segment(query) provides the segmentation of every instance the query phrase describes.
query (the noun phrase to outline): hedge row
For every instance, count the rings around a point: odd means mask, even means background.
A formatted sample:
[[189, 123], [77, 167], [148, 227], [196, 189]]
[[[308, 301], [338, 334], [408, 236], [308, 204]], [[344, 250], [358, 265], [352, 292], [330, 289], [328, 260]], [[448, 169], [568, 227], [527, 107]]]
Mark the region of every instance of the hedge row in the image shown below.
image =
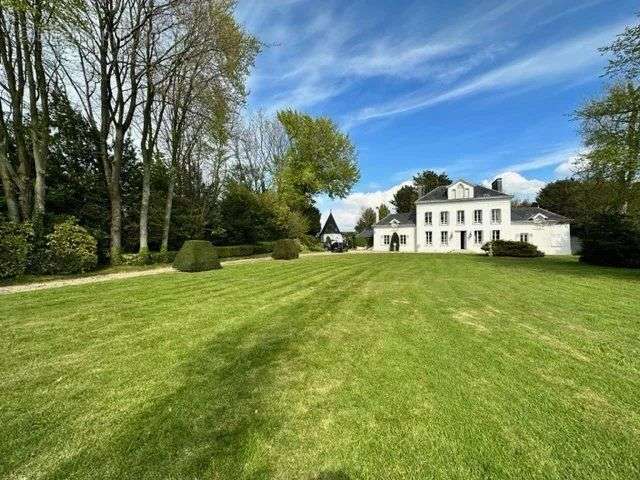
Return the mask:
[[521, 257], [540, 257], [545, 256], [543, 252], [539, 251], [535, 245], [526, 242], [499, 240], [488, 242], [482, 246], [482, 249], [488, 253], [491, 251], [494, 256]]

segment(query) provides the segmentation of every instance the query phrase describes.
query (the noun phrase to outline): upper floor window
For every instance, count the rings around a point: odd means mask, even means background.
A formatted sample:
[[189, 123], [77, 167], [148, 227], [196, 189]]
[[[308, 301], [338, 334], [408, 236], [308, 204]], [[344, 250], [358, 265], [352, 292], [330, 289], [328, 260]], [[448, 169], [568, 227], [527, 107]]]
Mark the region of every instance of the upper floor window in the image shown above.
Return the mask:
[[449, 212], [444, 211], [440, 213], [440, 224], [443, 225], [448, 225], [449, 223]]
[[388, 235], [384, 235], [383, 238], [383, 242], [385, 245], [389, 245], [390, 243], [390, 236]]
[[425, 237], [425, 241], [427, 245], [432, 245], [433, 241], [432, 231], [427, 231]]
[[470, 190], [467, 188], [466, 187], [463, 191], [463, 197], [465, 198], [469, 198], [470, 196]]
[[478, 209], [476, 210], [474, 210], [474, 223], [481, 224], [482, 222], [482, 210]]
[[441, 234], [441, 244], [446, 246], [447, 244], [448, 246], [448, 232], [446, 231], [442, 231]]
[[493, 230], [492, 233], [492, 240], [500, 240], [500, 230]]
[[520, 242], [529, 242], [529, 234], [527, 233], [521, 233], [519, 236]]
[[432, 212], [425, 212], [424, 220], [426, 225], [432, 225]]
[[499, 209], [492, 209], [491, 212], [491, 222], [494, 223], [501, 223], [501, 210]]
[[399, 236], [400, 244], [402, 245], [406, 245], [407, 241], [407, 236], [405, 235], [401, 235]]
[[465, 212], [462, 210], [458, 210], [457, 213], [457, 223], [460, 224], [464, 224], [465, 222]]

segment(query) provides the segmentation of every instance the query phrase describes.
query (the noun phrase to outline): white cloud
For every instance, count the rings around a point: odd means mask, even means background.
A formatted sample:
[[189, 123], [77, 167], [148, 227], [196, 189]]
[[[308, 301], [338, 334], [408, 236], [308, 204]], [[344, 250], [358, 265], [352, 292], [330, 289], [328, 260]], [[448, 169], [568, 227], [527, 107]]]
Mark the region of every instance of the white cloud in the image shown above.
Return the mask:
[[353, 230], [360, 216], [362, 209], [370, 207], [374, 209], [384, 203], [391, 209], [390, 201], [393, 197], [394, 193], [403, 186], [411, 184], [410, 179], [384, 190], [380, 190], [369, 192], [353, 192], [343, 199], [331, 199], [324, 196], [318, 199], [317, 205], [322, 213], [322, 224], [326, 219], [330, 211], [336, 220], [340, 229], [346, 231]]
[[582, 159], [581, 155], [586, 152], [583, 149], [582, 151], [572, 156], [557, 166], [554, 171], [557, 175], [564, 178], [573, 176], [580, 171], [582, 164]]
[[502, 178], [504, 192], [510, 194], [519, 199], [533, 201], [538, 193], [546, 184], [546, 182], [538, 179], [528, 179], [516, 172], [512, 171], [506, 171], [495, 176], [491, 179], [486, 179], [481, 183], [489, 188], [492, 182], [497, 178]]

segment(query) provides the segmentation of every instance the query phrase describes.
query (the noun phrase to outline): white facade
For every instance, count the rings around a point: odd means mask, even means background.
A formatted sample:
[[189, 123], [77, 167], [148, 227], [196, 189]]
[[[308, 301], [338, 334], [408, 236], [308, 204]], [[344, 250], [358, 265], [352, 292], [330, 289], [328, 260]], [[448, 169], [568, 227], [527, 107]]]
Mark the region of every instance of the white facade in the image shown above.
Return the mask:
[[[401, 221], [393, 219], [389, 222], [384, 219], [374, 226], [374, 251], [387, 251], [391, 249], [390, 240], [394, 233], [404, 236], [405, 242], [400, 242], [400, 252], [459, 252], [482, 253], [481, 247], [487, 242], [495, 239], [508, 240], [522, 240], [533, 244], [541, 251], [548, 255], [571, 255], [570, 230], [569, 223], [551, 220], [550, 216], [561, 217], [541, 209], [529, 208], [535, 214], [529, 219], [512, 220], [511, 197], [494, 190], [478, 187], [464, 181], [458, 181], [447, 188], [446, 194], [441, 190], [442, 198], [432, 198], [428, 195], [416, 202], [415, 220], [410, 225]], [[474, 187], [481, 188], [482, 196], [474, 197]], [[396, 217], [394, 213], [387, 218]]]

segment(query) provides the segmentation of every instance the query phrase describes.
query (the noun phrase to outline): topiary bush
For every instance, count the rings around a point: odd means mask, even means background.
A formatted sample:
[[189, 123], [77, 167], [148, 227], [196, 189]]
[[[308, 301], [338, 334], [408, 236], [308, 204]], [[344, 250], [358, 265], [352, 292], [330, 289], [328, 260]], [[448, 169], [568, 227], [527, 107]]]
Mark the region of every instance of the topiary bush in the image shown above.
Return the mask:
[[8, 279], [25, 273], [27, 266], [31, 249], [31, 240], [33, 235], [33, 231], [31, 225], [26, 223], [5, 222], [7, 223], [0, 223], [0, 279]]
[[582, 241], [582, 250], [580, 260], [583, 262], [597, 265], [636, 268], [640, 268], [640, 227], [627, 216], [618, 214], [602, 214], [595, 217], [585, 225]]
[[488, 242], [482, 246], [482, 250], [489, 253], [491, 246], [493, 251], [493, 256], [522, 257], [540, 257], [545, 256], [543, 252], [539, 251], [535, 245], [525, 242], [501, 240], [493, 240], [495, 241]]
[[73, 218], [54, 226], [53, 232], [46, 236], [46, 272], [54, 274], [69, 274], [82, 273], [93, 270], [97, 267], [98, 260], [96, 239], [84, 228], [78, 225]]
[[299, 255], [300, 248], [294, 239], [282, 239], [275, 242], [273, 251], [272, 256], [275, 259], [281, 259], [285, 260], [296, 259], [300, 256]]
[[173, 267], [179, 271], [188, 272], [197, 272], [218, 269], [222, 268], [217, 254], [215, 249], [211, 243], [205, 240], [189, 240], [184, 242], [173, 263]]

